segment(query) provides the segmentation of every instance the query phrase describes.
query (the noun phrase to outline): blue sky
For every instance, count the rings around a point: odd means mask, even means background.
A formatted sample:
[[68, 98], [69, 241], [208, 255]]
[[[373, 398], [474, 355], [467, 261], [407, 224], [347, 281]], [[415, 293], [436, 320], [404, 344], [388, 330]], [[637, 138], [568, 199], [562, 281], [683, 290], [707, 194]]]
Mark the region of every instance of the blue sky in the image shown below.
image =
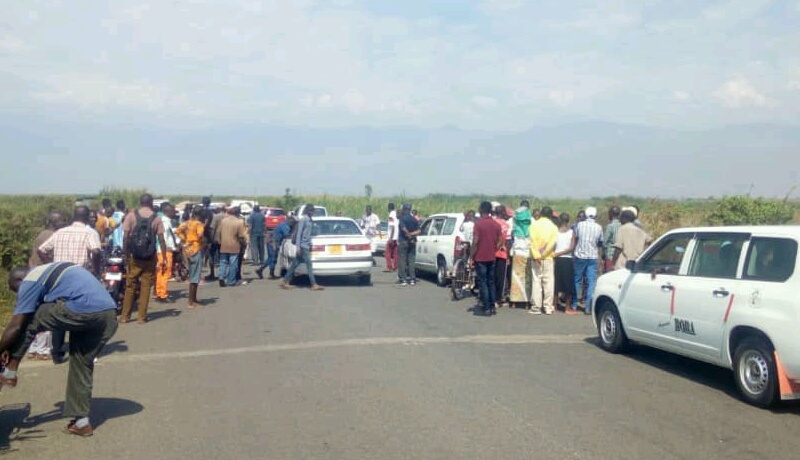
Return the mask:
[[[796, 124], [800, 117], [800, 0], [594, 0], [504, 0], [446, 1], [308, 0], [92, 1], [2, 1], [0, 32], [0, 117], [43, 138], [54, 135], [37, 129], [39, 122], [92, 125], [98, 137], [109, 135], [102, 126], [133, 126], [188, 130], [248, 125], [299, 126], [314, 129], [341, 127], [411, 127], [427, 130], [441, 127], [506, 132], [585, 120], [637, 124], [676, 129], [695, 129], [745, 123]], [[89, 142], [60, 150], [69, 156], [96, 155]]]

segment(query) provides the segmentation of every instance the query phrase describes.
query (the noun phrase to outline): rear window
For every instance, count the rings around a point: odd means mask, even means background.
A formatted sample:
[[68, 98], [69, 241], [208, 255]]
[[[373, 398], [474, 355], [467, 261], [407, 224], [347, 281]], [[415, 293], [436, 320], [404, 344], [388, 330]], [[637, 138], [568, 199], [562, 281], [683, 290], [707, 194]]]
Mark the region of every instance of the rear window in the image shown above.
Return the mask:
[[280, 209], [274, 209], [272, 210], [268, 210], [267, 215], [267, 216], [271, 217], [284, 216], [286, 215], [284, 210]]
[[793, 274], [796, 263], [798, 244], [796, 240], [785, 238], [760, 238], [756, 237], [751, 240], [745, 265], [744, 279], [778, 282], [783, 282], [790, 278]]
[[324, 221], [313, 221], [312, 236], [349, 235], [362, 235], [361, 230], [356, 223], [350, 220], [328, 220]]
[[317, 217], [323, 217], [327, 216], [327, 213], [325, 209], [319, 208], [315, 208], [314, 212], [314, 216]]

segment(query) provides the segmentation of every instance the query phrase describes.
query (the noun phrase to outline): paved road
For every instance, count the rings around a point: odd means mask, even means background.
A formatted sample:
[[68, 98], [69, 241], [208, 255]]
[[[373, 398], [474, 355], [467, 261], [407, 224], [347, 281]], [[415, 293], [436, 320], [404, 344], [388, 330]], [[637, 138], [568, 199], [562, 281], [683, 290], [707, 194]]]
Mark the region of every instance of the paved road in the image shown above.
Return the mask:
[[[501, 310], [498, 316], [486, 319], [468, 312], [473, 300], [450, 301], [446, 291], [428, 282], [404, 288], [393, 286], [391, 277], [376, 271], [372, 288], [338, 283], [321, 292], [279, 290], [275, 282], [258, 280], [244, 287], [221, 289], [215, 285], [201, 286], [201, 296], [212, 303], [195, 311], [182, 310], [181, 305], [156, 306], [149, 325], [122, 325], [96, 369], [93, 421], [97, 428], [94, 438], [78, 439], [62, 434], [58, 411], [65, 386], [66, 368], [44, 363], [26, 363], [22, 369], [19, 387], [0, 391], [0, 455], [15, 458], [181, 459], [471, 459], [707, 459], [790, 458], [800, 452], [798, 405], [775, 412], [756, 410], [737, 401], [729, 372], [642, 348], [630, 356], [609, 355], [594, 346], [591, 322], [587, 317], [531, 316], [520, 310]], [[174, 286], [179, 295], [185, 295], [185, 285]]]

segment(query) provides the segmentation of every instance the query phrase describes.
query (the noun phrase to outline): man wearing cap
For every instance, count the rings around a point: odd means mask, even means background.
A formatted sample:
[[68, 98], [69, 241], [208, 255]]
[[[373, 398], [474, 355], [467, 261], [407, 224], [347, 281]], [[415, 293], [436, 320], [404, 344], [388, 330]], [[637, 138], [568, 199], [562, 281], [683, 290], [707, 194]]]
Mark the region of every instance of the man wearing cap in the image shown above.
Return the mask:
[[[585, 211], [586, 219], [576, 225], [573, 240], [575, 272], [575, 292], [581, 292], [581, 280], [586, 277], [586, 292], [584, 300], [584, 311], [587, 315], [591, 313], [591, 304], [597, 276], [599, 251], [603, 246], [603, 228], [596, 222], [597, 212], [596, 207], [587, 207]], [[578, 303], [576, 295], [572, 300], [572, 304], [566, 313], [572, 315], [577, 314]]]
[[294, 242], [297, 247], [297, 254], [288, 270], [280, 287], [287, 290], [292, 288], [291, 284], [295, 271], [303, 262], [306, 266], [307, 275], [311, 284], [311, 290], [316, 291], [322, 291], [324, 288], [317, 284], [314, 276], [311, 257], [311, 246], [313, 219], [315, 209], [313, 204], [308, 203], [304, 209], [305, 214], [299, 220]]
[[401, 215], [399, 219], [398, 248], [398, 284], [402, 286], [415, 285], [416, 281], [415, 271], [416, 249], [416, 238], [420, 233], [420, 229], [418, 221], [411, 213], [412, 207], [410, 203], [403, 203], [401, 210]]

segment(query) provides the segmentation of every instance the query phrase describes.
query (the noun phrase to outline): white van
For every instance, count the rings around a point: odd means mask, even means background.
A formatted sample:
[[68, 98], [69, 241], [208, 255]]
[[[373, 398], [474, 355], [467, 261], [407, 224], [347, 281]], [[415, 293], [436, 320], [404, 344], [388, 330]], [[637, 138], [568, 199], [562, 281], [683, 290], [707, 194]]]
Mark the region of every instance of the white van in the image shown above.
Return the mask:
[[421, 223], [420, 229], [421, 233], [417, 238], [417, 250], [415, 266], [417, 270], [430, 273], [435, 273], [437, 284], [442, 287], [446, 286], [451, 278], [455, 256], [461, 246], [462, 238], [460, 228], [464, 220], [463, 213], [444, 213], [430, 216]]
[[599, 277], [593, 303], [593, 316], [602, 347], [611, 352], [623, 352], [630, 342], [636, 342], [733, 370], [735, 382], [744, 401], [760, 407], [768, 407], [782, 400], [800, 399], [800, 337], [798, 325], [800, 318], [800, 276], [797, 257], [800, 226], [680, 228], [665, 234], [636, 260], [628, 263], [627, 269], [614, 271]]

